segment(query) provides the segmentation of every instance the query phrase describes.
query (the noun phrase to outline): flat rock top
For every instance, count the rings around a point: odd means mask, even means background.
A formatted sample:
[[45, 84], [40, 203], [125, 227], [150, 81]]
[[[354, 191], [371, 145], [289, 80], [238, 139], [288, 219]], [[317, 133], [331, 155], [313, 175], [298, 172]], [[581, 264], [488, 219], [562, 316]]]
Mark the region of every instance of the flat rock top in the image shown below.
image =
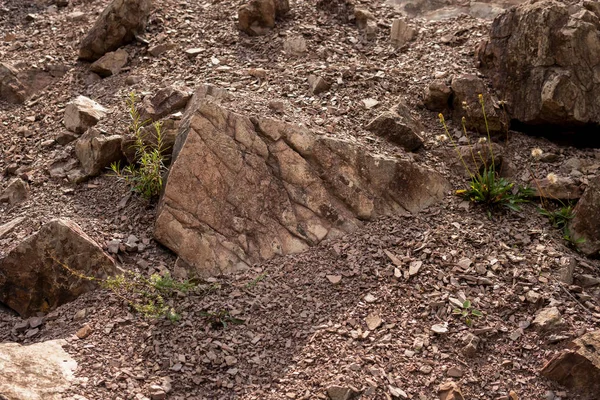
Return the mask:
[[430, 20], [441, 20], [460, 16], [462, 14], [466, 14], [476, 18], [491, 20], [505, 9], [525, 2], [527, 0], [482, 0], [478, 1], [460, 0], [390, 0], [392, 4], [400, 6], [410, 17], [421, 17]]
[[17, 343], [0, 343], [0, 397], [9, 400], [59, 400], [63, 398], [61, 394], [69, 387], [73, 379], [73, 375], [78, 363], [62, 348], [67, 342], [63, 340], [53, 340], [24, 346]]

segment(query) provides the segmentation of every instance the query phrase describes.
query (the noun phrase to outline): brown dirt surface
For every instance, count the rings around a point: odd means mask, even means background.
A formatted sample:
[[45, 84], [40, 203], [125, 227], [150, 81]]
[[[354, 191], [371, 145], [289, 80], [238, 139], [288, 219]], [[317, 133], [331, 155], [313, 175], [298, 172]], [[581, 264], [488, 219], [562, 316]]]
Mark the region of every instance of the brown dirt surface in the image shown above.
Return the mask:
[[[391, 399], [390, 387], [402, 389], [412, 399], [435, 399], [439, 385], [451, 378], [459, 382], [466, 399], [496, 399], [513, 390], [523, 399], [543, 399], [550, 390], [562, 398], [564, 390], [538, 375], [543, 363], [580, 333], [600, 327], [600, 290], [563, 285], [555, 277], [562, 257], [575, 257], [578, 273], [598, 275], [600, 263], [579, 256], [531, 203], [518, 213], [498, 213], [488, 220], [485, 211], [449, 193], [444, 202], [413, 217], [386, 218], [367, 224], [360, 232], [316, 247], [302, 254], [274, 259], [240, 275], [214, 278], [202, 283], [196, 291], [168, 300], [182, 314], [179, 322], [142, 318], [109, 291], [91, 292], [49, 314], [38, 333], [30, 336], [13, 328], [22, 320], [0, 308], [0, 341], [27, 343], [69, 337], [68, 351], [79, 362], [78, 380], [65, 399], [142, 399], [161, 378], [171, 378], [170, 399], [327, 399], [326, 390], [330, 385], [352, 386], [362, 390], [364, 399]], [[315, 132], [353, 140], [375, 151], [417, 161], [443, 172], [458, 190], [466, 185], [463, 175], [450, 167], [449, 144], [435, 139], [442, 133], [437, 114], [424, 109], [421, 95], [430, 82], [460, 73], [477, 73], [474, 50], [487, 33], [489, 22], [464, 16], [438, 21], [413, 18], [408, 23], [419, 30], [417, 39], [404, 49], [394, 49], [389, 43], [389, 27], [402, 11], [380, 0], [361, 3], [375, 15], [379, 28], [377, 38], [368, 42], [352, 23], [345, 24], [316, 10], [316, 1], [294, 1], [291, 13], [267, 36], [251, 38], [235, 30], [236, 10], [244, 2], [227, 0], [194, 1], [164, 0], [155, 4], [145, 37], [151, 44], [174, 43], [173, 49], [155, 58], [139, 42], [125, 46], [131, 61], [120, 74], [97, 81], [88, 71], [90, 64], [77, 61], [77, 45], [108, 2], [71, 0], [69, 7], [51, 8], [48, 1], [0, 0], [0, 60], [45, 68], [63, 64], [69, 71], [22, 105], [0, 104], [0, 190], [16, 173], [28, 181], [32, 190], [28, 201], [14, 206], [0, 202], [0, 225], [22, 216], [27, 219], [0, 240], [0, 258], [49, 219], [70, 218], [100, 244], [134, 235], [148, 245], [140, 253], [119, 253], [121, 267], [147, 275], [173, 268], [175, 256], [152, 240], [155, 206], [131, 195], [128, 187], [107, 174], [78, 185], [49, 175], [48, 168], [56, 162], [74, 160], [73, 143], [61, 146], [54, 139], [66, 131], [62, 122], [65, 105], [78, 95], [90, 96], [111, 111], [97, 126], [109, 134], [124, 134], [129, 123], [124, 101], [130, 90], [146, 96], [169, 84], [182, 83], [194, 89], [207, 83], [226, 88], [232, 95], [223, 105], [244, 114], [270, 116], [306, 126]], [[588, 166], [574, 177], [584, 186], [596, 173], [599, 151], [559, 145], [541, 138], [510, 131], [508, 142], [502, 137], [503, 154], [512, 161], [515, 181], [522, 184], [551, 172], [571, 174], [572, 159]], [[364, 130], [368, 121], [402, 99], [425, 126], [425, 148], [410, 155]], [[537, 310], [550, 304], [559, 308], [565, 323], [558, 332], [542, 333], [529, 326]], [[484, 315], [470, 328], [454, 314], [450, 298], [468, 298]], [[309, 92], [308, 75], [321, 75], [334, 84], [330, 90], [316, 97]], [[284, 54], [283, 41], [301, 35], [307, 42], [308, 52], [293, 56]], [[224, 311], [245, 323], [212, 326], [206, 314]], [[469, 331], [482, 339], [473, 358], [462, 353]], [[529, 152], [536, 147], [558, 156], [550, 163], [534, 162]], [[383, 323], [370, 331], [364, 319], [374, 313]], [[82, 340], [73, 336], [86, 322], [94, 331]], [[282, 116], [268, 107], [271, 101], [282, 101], [286, 109]], [[248, 68], [265, 68], [266, 80], [248, 75]], [[432, 325], [447, 323], [447, 334], [432, 333]], [[416, 261], [422, 265], [414, 277], [403, 276]], [[184, 54], [190, 47], [204, 49], [195, 59]], [[361, 101], [371, 97], [380, 103], [368, 110]], [[454, 366], [464, 373], [459, 379], [447, 376]], [[534, 290], [541, 300], [532, 303], [524, 295]], [[88, 313], [81, 321], [72, 319], [84, 307]], [[70, 17], [75, 10], [85, 13], [83, 20]], [[451, 132], [460, 136], [459, 126], [450, 125]], [[335, 285], [327, 276], [342, 276]], [[125, 82], [136, 75], [139, 83]]]

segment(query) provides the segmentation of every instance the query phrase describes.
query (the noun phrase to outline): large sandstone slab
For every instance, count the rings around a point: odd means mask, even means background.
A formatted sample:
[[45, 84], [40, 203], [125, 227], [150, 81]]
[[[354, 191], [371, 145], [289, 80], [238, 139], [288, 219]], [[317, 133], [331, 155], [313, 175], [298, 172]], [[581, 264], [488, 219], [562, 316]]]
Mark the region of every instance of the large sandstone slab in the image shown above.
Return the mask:
[[151, 9], [151, 0], [113, 0], [102, 13], [81, 43], [79, 53], [79, 58], [84, 60], [93, 61], [97, 60], [109, 52], [117, 50], [121, 46], [133, 41], [136, 36], [144, 32]]
[[113, 260], [72, 221], [57, 219], [46, 224], [36, 233], [26, 239], [0, 260], [0, 301], [24, 317], [28, 317], [39, 312], [45, 313], [75, 299], [80, 295], [97, 287], [97, 282], [84, 278], [89, 277], [102, 279], [116, 272], [116, 267]]
[[500, 98], [506, 100], [512, 118], [526, 125], [554, 125], [567, 128], [600, 124], [600, 99], [597, 94], [600, 89], [600, 10], [596, 1], [584, 1], [575, 6], [553, 0], [528, 2], [518, 7], [510, 9], [496, 18], [493, 23], [489, 39], [479, 50], [479, 56], [484, 72], [489, 75], [495, 88], [499, 91]]
[[0, 399], [13, 400], [59, 400], [64, 399], [63, 394], [69, 387], [74, 379], [73, 374], [77, 367], [77, 362], [61, 347], [67, 343], [63, 340], [54, 340], [25, 346], [15, 343], [0, 343]]
[[351, 142], [314, 135], [305, 128], [269, 119], [254, 120], [227, 110], [203, 95], [202, 90], [195, 94], [187, 108], [173, 152], [173, 161], [161, 200], [155, 230], [155, 237], [204, 275], [228, 273], [274, 256], [299, 252], [326, 239], [337, 237], [357, 229], [363, 221], [390, 214], [416, 212], [440, 200], [449, 188], [447, 181], [436, 172], [396, 158], [370, 154], [363, 148]]

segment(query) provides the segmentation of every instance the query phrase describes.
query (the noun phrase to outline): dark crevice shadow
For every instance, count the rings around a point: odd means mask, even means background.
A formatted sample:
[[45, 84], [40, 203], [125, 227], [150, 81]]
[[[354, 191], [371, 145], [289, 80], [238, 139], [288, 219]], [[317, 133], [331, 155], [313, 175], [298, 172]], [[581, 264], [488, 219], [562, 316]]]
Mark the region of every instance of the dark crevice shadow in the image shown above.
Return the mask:
[[531, 125], [524, 124], [515, 120], [511, 120], [511, 130], [519, 132], [533, 137], [544, 138], [559, 146], [568, 146], [581, 149], [590, 148], [600, 148], [600, 125], [583, 125], [577, 128], [567, 128], [549, 124]]

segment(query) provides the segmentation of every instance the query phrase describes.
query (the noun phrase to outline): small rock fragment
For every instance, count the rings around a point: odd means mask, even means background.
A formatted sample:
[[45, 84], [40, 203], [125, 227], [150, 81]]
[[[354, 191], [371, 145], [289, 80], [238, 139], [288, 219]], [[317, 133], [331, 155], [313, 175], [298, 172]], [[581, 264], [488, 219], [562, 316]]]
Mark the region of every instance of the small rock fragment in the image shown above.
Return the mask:
[[383, 322], [380, 316], [376, 313], [370, 313], [365, 319], [365, 321], [369, 330], [374, 330], [381, 326], [382, 322]]
[[89, 128], [97, 124], [99, 120], [105, 116], [108, 110], [96, 102], [84, 96], [78, 96], [75, 100], [68, 104], [65, 109], [64, 120], [65, 127], [69, 130], [76, 133], [84, 133]]
[[80, 339], [84, 339], [88, 337], [93, 331], [93, 330], [90, 325], [86, 324], [84, 326], [79, 329], [76, 333], [76, 336]]
[[123, 67], [127, 64], [129, 55], [126, 50], [120, 49], [114, 52], [109, 52], [93, 63], [90, 67], [90, 71], [95, 73], [102, 77], [106, 77], [118, 74]]

